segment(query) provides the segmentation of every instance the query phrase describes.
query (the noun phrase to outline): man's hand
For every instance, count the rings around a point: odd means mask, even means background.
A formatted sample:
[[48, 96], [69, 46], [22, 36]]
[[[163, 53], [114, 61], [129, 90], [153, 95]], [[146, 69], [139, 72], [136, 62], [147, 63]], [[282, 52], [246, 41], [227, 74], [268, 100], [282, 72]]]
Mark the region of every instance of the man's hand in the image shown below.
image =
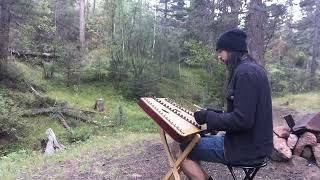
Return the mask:
[[202, 110], [194, 112], [194, 117], [196, 121], [199, 125], [205, 124], [207, 120], [207, 111], [205, 110]]

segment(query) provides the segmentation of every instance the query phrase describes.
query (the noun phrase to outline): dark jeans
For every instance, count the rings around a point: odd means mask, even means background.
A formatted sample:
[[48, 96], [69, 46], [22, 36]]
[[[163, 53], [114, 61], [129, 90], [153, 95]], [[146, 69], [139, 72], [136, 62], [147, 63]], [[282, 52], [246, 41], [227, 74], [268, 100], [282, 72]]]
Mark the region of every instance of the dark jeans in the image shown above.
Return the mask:
[[[207, 136], [201, 137], [201, 138], [198, 143], [193, 149], [187, 158], [191, 160], [198, 161], [205, 161], [210, 162], [221, 163], [226, 164], [227, 163], [224, 157], [224, 136], [218, 135], [209, 135], [211, 136]], [[181, 149], [185, 149], [187, 143], [183, 143], [180, 145]]]

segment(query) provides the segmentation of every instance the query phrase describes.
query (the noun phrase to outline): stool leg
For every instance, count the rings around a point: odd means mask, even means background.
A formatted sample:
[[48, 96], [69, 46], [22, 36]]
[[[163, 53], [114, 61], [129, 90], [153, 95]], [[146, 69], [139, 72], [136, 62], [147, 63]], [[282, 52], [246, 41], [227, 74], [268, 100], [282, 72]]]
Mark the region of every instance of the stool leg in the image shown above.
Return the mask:
[[251, 174], [251, 178], [249, 179], [253, 180], [253, 179], [260, 168], [255, 168], [254, 172]]
[[253, 180], [253, 179], [260, 168], [243, 168], [243, 170], [244, 170], [246, 175], [244, 179], [245, 180]]
[[245, 176], [244, 180], [248, 180], [246, 179], [250, 180], [251, 178], [251, 173], [256, 169], [254, 168], [243, 168], [244, 172], [245, 172]]
[[238, 180], [237, 179], [233, 171], [233, 168], [231, 166], [227, 166], [232, 175], [234, 180]]

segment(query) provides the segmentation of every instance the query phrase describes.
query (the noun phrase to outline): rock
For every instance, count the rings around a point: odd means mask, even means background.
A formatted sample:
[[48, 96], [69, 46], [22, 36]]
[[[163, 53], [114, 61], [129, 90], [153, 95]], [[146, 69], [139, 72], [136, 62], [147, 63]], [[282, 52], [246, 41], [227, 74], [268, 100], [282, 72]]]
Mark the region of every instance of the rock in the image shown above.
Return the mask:
[[287, 139], [289, 137], [290, 133], [290, 129], [288, 127], [282, 126], [277, 126], [279, 127], [275, 127], [273, 130], [273, 131], [278, 137]]
[[298, 141], [298, 137], [294, 134], [290, 134], [287, 140], [287, 144], [290, 149], [294, 149], [294, 148], [296, 145]]
[[292, 154], [291, 149], [287, 146], [286, 139], [282, 138], [278, 138], [280, 137], [274, 135], [273, 138], [274, 148], [273, 155], [272, 153], [271, 158], [275, 161], [287, 161], [291, 159], [292, 158]]
[[309, 146], [305, 146], [301, 155], [301, 157], [305, 158], [309, 160], [312, 158], [313, 153], [312, 152], [312, 148]]
[[308, 165], [308, 160], [306, 160], [306, 159], [296, 155], [293, 155], [291, 161], [290, 159], [290, 163], [289, 165], [297, 167], [305, 166]]
[[304, 147], [308, 145], [313, 146], [317, 145], [317, 142], [316, 137], [313, 133], [309, 132], [306, 132], [301, 135], [301, 136], [298, 140], [298, 141], [294, 150], [294, 154], [300, 156], [304, 148]]
[[318, 145], [312, 147], [313, 152], [316, 162], [317, 165], [320, 169], [320, 143], [316, 144]]

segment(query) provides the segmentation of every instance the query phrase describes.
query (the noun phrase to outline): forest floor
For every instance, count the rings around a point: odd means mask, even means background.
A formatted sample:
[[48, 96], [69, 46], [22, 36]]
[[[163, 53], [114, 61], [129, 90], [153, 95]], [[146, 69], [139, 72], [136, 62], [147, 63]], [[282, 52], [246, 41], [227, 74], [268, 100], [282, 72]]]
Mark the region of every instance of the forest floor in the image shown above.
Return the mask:
[[[142, 140], [134, 144], [122, 146], [107, 150], [103, 149], [94, 149], [83, 156], [90, 158], [81, 158], [81, 157], [69, 160], [50, 163], [46, 163], [46, 165], [34, 168], [29, 173], [21, 173], [18, 175], [18, 179], [159, 179], [165, 175], [169, 167], [165, 152], [160, 140], [157, 136], [153, 136], [153, 137]], [[269, 161], [267, 166], [261, 169], [257, 174], [255, 179], [272, 180], [279, 179], [287, 180], [291, 179], [298, 180], [320, 180], [320, 168], [300, 157], [294, 157], [292, 161], [288, 162], [279, 162]], [[203, 163], [205, 170], [215, 179], [224, 179], [231, 180], [232, 176], [226, 166], [213, 163]], [[274, 108], [274, 126], [282, 125], [286, 123], [281, 117], [289, 113], [298, 116], [300, 112], [284, 107]], [[235, 173], [243, 178], [243, 174], [239, 169]]]

